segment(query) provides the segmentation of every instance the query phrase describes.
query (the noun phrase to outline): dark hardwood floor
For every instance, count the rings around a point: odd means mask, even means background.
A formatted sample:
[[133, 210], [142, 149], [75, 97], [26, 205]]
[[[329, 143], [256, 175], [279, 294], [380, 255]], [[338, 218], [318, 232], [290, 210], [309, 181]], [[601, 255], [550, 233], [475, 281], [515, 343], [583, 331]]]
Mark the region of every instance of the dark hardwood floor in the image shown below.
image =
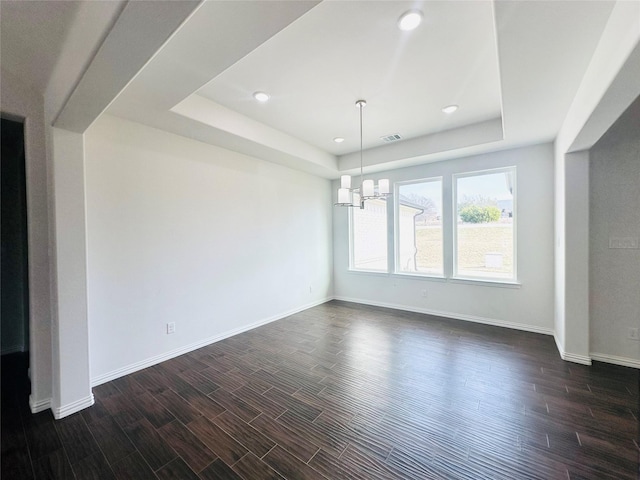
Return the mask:
[[589, 367], [561, 361], [552, 337], [410, 313], [333, 301], [94, 388], [95, 406], [55, 422], [49, 412], [29, 414], [25, 384], [9, 374], [18, 366], [10, 357], [2, 360], [2, 479], [54, 478], [99, 479], [418, 479], [639, 479], [639, 370], [597, 363]]

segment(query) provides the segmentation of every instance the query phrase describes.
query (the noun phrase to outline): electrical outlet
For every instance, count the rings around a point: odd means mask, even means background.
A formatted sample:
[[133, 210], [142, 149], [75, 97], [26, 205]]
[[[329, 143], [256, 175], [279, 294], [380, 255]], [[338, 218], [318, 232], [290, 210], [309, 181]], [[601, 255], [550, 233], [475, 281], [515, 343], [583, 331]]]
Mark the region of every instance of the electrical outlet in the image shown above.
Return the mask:
[[311, 284], [309, 287], [309, 292], [310, 294], [313, 293], [313, 287]]
[[610, 237], [609, 242], [609, 249], [638, 249], [640, 244], [638, 237]]
[[634, 340], [640, 340], [639, 331], [639, 329], [637, 328], [629, 328], [628, 331], [628, 338]]
[[426, 298], [428, 297], [428, 293], [427, 289], [423, 289], [421, 293], [422, 297]]
[[166, 332], [167, 334], [171, 334], [175, 333], [175, 322], [171, 322], [166, 324]]

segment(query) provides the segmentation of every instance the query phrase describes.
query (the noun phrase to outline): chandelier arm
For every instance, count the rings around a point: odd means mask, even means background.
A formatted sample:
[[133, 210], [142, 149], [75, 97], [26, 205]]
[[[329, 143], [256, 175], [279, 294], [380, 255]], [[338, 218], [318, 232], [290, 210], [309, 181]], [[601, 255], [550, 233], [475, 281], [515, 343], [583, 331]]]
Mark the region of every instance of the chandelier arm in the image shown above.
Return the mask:
[[357, 102], [359, 106], [360, 128], [360, 166], [361, 173], [360, 192], [362, 196], [363, 174], [363, 109], [366, 104], [362, 100]]

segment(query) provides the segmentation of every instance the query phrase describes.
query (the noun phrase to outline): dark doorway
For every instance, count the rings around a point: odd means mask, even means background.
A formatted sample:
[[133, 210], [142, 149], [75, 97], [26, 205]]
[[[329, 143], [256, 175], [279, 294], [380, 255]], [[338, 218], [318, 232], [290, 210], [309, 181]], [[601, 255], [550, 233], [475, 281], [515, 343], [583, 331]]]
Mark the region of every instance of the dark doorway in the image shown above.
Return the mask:
[[0, 181], [1, 205], [1, 250], [0, 254], [1, 274], [0, 336], [1, 342], [3, 387], [5, 385], [6, 377], [12, 369], [11, 375], [26, 381], [28, 373], [29, 326], [28, 254], [27, 209], [24, 130], [24, 126], [22, 122], [1, 118], [0, 131], [1, 154]]

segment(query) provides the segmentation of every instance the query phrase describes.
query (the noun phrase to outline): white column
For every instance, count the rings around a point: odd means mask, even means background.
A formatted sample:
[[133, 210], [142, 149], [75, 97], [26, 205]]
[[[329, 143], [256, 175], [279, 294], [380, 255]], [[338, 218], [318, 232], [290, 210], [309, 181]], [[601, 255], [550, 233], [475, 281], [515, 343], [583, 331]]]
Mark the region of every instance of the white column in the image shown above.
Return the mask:
[[580, 363], [590, 364], [589, 288], [589, 155], [587, 151], [565, 154], [565, 213], [564, 217], [565, 235], [564, 309], [564, 359]]
[[53, 357], [53, 395], [51, 407], [55, 418], [61, 418], [94, 404], [90, 383], [88, 322], [87, 307], [87, 267], [84, 163], [84, 135], [57, 128], [52, 128], [53, 141], [53, 187], [55, 222], [55, 272], [54, 276], [56, 297], [54, 312], [52, 353]]
[[588, 151], [640, 93], [640, 85], [637, 80], [640, 69], [640, 25], [638, 21], [640, 10], [638, 2], [617, 1], [613, 9], [576, 94], [555, 141], [556, 182], [555, 187], [556, 242], [555, 255], [555, 335], [559, 350], [564, 359], [581, 363], [590, 363], [589, 290], [588, 282], [589, 264], [588, 238], [589, 228], [589, 166]]

